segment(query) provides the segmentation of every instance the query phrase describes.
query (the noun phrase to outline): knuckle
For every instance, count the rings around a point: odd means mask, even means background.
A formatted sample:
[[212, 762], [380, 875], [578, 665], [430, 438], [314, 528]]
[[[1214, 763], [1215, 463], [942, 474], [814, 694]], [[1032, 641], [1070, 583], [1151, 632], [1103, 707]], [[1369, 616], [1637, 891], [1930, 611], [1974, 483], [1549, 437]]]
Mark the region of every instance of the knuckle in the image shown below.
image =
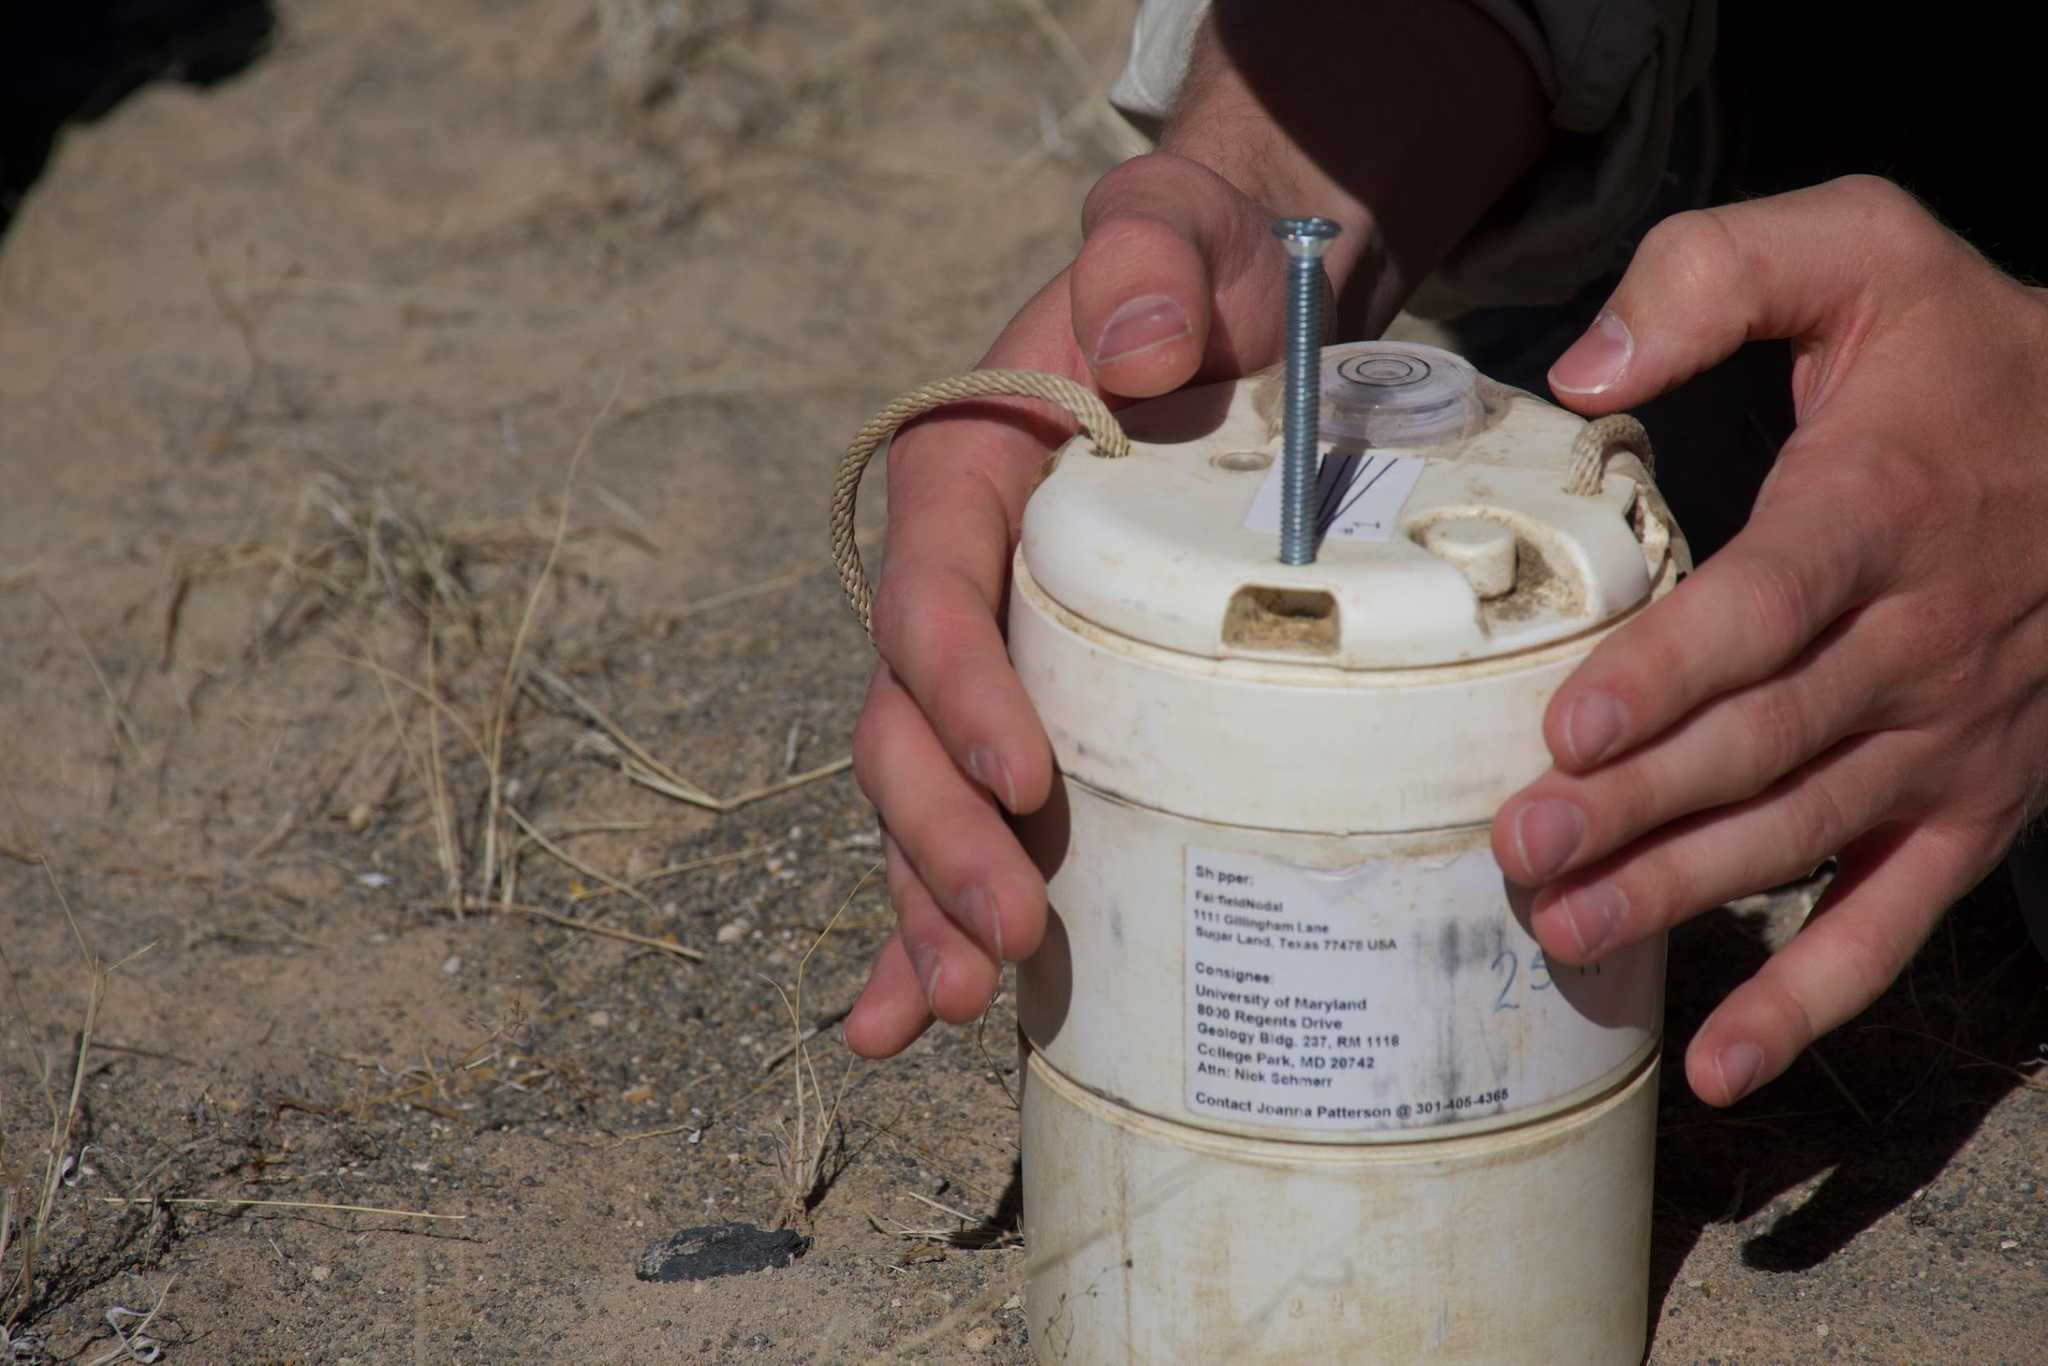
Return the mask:
[[1597, 775], [1597, 798], [1585, 804], [1594, 814], [1595, 833], [1588, 841], [1588, 851], [1619, 849], [1662, 822], [1683, 814], [1686, 804], [1682, 787], [1688, 775], [1673, 769], [1671, 765], [1645, 757], [1626, 760]]
[[1910, 655], [1936, 684], [1945, 701], [1955, 697], [1952, 689], [1966, 685], [1978, 671], [1980, 634], [1968, 605], [1947, 601], [1935, 594], [1920, 594], [1899, 598], [1897, 605], [1903, 642]]
[[1127, 206], [1109, 210], [1091, 223], [1082, 251], [1083, 259], [1101, 257], [1117, 258], [1141, 253], [1157, 240], [1157, 235], [1165, 229], [1158, 219], [1143, 210]]
[[1664, 932], [1690, 912], [1701, 908], [1689, 905], [1692, 882], [1682, 861], [1666, 850], [1633, 860], [1611, 877], [1621, 893], [1625, 909], [1613, 940], [1606, 947], [1606, 951]]
[[1960, 461], [1941, 468], [1899, 446], [1886, 442], [1867, 445], [1853, 460], [1845, 461], [1844, 475], [1855, 480], [1838, 501], [1846, 508], [1864, 508], [1895, 533], [1923, 522], [1929, 509], [1944, 501], [1955, 484], [1954, 471], [1966, 467]]
[[1606, 686], [1627, 704], [1633, 704], [1642, 693], [1656, 691], [1641, 686], [1641, 680], [1686, 680], [1694, 664], [1691, 643], [1694, 638], [1684, 618], [1674, 611], [1657, 619], [1658, 630], [1642, 632], [1631, 644], [1637, 668], [1632, 676], [1607, 681]]
[[1664, 219], [1645, 236], [1636, 257], [1656, 274], [1661, 292], [1671, 302], [1680, 317], [1724, 309], [1727, 298], [1741, 282], [1745, 273], [1740, 245], [1723, 218], [1711, 209], [1686, 211]]
[[1163, 154], [1155, 152], [1130, 158], [1108, 171], [1097, 180], [1083, 200], [1083, 229], [1091, 234], [1104, 219], [1125, 205], [1151, 182], [1171, 169], [1171, 159]]
[[1819, 192], [1829, 197], [1831, 207], [1845, 221], [1843, 228], [1881, 246], [1886, 255], [1886, 278], [1879, 283], [1919, 289], [1953, 278], [1950, 272], [1963, 263], [1982, 260], [1972, 248], [1952, 231], [1912, 192], [1888, 179], [1868, 174], [1843, 177], [1821, 186]]
[[1660, 703], [1670, 700], [1673, 686], [1683, 686], [1693, 677], [1697, 664], [1691, 645], [1700, 637], [1695, 622], [1698, 610], [1707, 605], [1711, 588], [1707, 582], [1694, 576], [1678, 586], [1671, 596], [1650, 606], [1637, 621], [1629, 623], [1600, 645], [1568, 687], [1560, 690], [1553, 702], [1551, 715], [1561, 724], [1571, 700], [1590, 691], [1614, 696], [1638, 723], [1645, 717], [1660, 713]]
[[912, 892], [917, 885], [915, 876], [906, 859], [899, 857], [886, 857], [884, 879], [892, 906], [898, 913], [898, 932], [903, 938], [906, 949], [923, 940], [914, 931], [913, 926], [905, 921], [904, 912], [909, 905]]
[[1809, 757], [1812, 743], [1812, 726], [1801, 698], [1788, 686], [1768, 686], [1753, 693], [1743, 710], [1746, 767], [1742, 775], [1745, 791], [1740, 795], [1747, 796], [1764, 790]]
[[1015, 908], [1016, 914], [1005, 919], [1002, 925], [1002, 951], [1006, 961], [1022, 961], [1036, 953], [1046, 938], [1049, 922], [1048, 900], [1043, 878], [1031, 878], [1006, 891], [1005, 905]]
[[1188, 201], [1221, 183], [1220, 177], [1203, 165], [1169, 152], [1153, 152], [1128, 159], [1099, 177], [1083, 201], [1082, 221], [1084, 233], [1092, 240], [1097, 231], [1109, 220], [1136, 207], [1164, 202]]
[[[1839, 980], [1856, 984], [1859, 1000], [1856, 1008], [1879, 995], [1901, 972], [1921, 940], [1914, 937], [1901, 938], [1861, 924], [1837, 925], [1828, 948], [1835, 961], [1833, 975]], [[1834, 1021], [1818, 1021], [1806, 1010], [1807, 1023], [1816, 1036], [1833, 1026]]]
[[941, 740], [955, 754], [965, 753], [963, 746], [972, 747], [965, 737], [973, 730], [972, 719], [980, 710], [989, 693], [986, 686], [966, 665], [973, 662], [972, 656], [957, 650], [948, 652], [945, 670], [934, 673], [927, 681], [921, 701], [922, 709]]
[[885, 570], [875, 591], [871, 609], [871, 617], [877, 649], [893, 665], [907, 643], [918, 612], [918, 601], [926, 587], [906, 568], [892, 572]]
[[1849, 809], [1829, 783], [1816, 779], [1805, 784], [1788, 805], [1787, 816], [1788, 859], [1801, 865], [1811, 867], [1838, 851], [1852, 833]]
[[993, 621], [990, 607], [971, 581], [957, 572], [904, 566], [895, 573], [885, 573], [872, 601], [872, 620], [877, 651], [913, 693], [923, 693], [923, 680], [952, 663], [972, 639], [978, 627]]
[[1916, 197], [1895, 182], [1874, 174], [1858, 173], [1839, 177], [1822, 187], [1829, 196], [1859, 218], [1874, 225], [1899, 226], [1933, 222]]
[[1804, 1051], [1821, 1033], [1812, 1013], [1802, 999], [1768, 966], [1752, 979], [1755, 1009], [1768, 1021], [1765, 1033], [1785, 1046], [1783, 1056], [1789, 1059]]
[[1804, 645], [1813, 631], [1814, 594], [1804, 571], [1776, 555], [1756, 555], [1738, 563], [1737, 580], [1754, 630], [1774, 658], [1785, 658]]
[[1955, 518], [1937, 510], [1954, 508], [1956, 485], [1931, 463], [1889, 442], [1865, 442], [1826, 451], [1804, 446], [1785, 465], [1785, 476], [1773, 491], [1778, 510], [1809, 551], [1806, 572], [1812, 581], [1846, 593], [1864, 593], [1896, 580], [1907, 565], [1922, 557], [1924, 547], [1950, 554]]
[[856, 782], [871, 805], [879, 807], [883, 767], [888, 749], [887, 722], [874, 702], [870, 701], [856, 721], [851, 742], [851, 752]]

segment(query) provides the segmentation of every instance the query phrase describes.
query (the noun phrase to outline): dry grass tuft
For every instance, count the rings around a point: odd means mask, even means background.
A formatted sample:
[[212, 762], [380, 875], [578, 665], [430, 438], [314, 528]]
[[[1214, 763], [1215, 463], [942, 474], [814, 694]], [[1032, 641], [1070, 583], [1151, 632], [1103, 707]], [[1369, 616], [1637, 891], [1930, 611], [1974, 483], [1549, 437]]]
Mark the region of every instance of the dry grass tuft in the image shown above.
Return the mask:
[[[363, 1081], [344, 1098], [325, 1101], [297, 1095], [281, 1095], [276, 1102], [279, 1106], [325, 1117], [365, 1117], [386, 1106], [408, 1107], [453, 1122], [461, 1118], [455, 1107], [464, 1100], [498, 1090], [543, 1090], [559, 1081], [558, 1069], [536, 1059], [531, 1053], [524, 1010], [515, 1008], [510, 1015], [489, 1025], [487, 1035], [460, 1054], [436, 1059], [429, 1048], [422, 1045], [417, 1062], [394, 1066], [379, 1058], [361, 1054], [322, 1052], [318, 1055], [358, 1071]], [[422, 1218], [459, 1218], [378, 1207], [357, 1212], [405, 1215]], [[225, 1206], [267, 1203], [232, 1197], [184, 1201]]]
[[[526, 647], [545, 588], [568, 531], [570, 498], [577, 476], [597, 432], [616, 402], [624, 381], [618, 381], [575, 448], [565, 477], [560, 512], [550, 546], [529, 594], [510, 647], [488, 732], [489, 751], [486, 757], [488, 792], [484, 823], [479, 895], [488, 899], [498, 878], [497, 847], [504, 786], [502, 780], [504, 745], [519, 684]], [[508, 886], [505, 897], [509, 903], [511, 890]]]
[[[72, 1056], [68, 1091], [60, 1095], [57, 1085], [60, 1075], [53, 1060], [29, 1044], [50, 1117], [47, 1139], [30, 1158], [31, 1168], [15, 1171], [0, 1148], [0, 1345], [14, 1358], [28, 1358], [41, 1351], [40, 1336], [27, 1326], [47, 1307], [51, 1288], [37, 1278], [39, 1259], [52, 1240], [61, 1214], [57, 1198], [85, 1164], [83, 1151], [74, 1151], [85, 1078], [111, 975], [150, 947], [113, 966], [106, 965], [87, 943], [58, 876], [46, 856], [34, 856], [47, 878], [74, 936], [86, 977], [86, 999]], [[28, 1002], [22, 998], [14, 968], [0, 947], [0, 969], [9, 979], [21, 1039], [26, 1043], [38, 1034]]]
[[269, 572], [269, 588], [243, 653], [247, 660], [272, 655], [301, 640], [318, 624], [351, 611], [372, 618], [395, 606], [424, 630], [429, 622], [456, 623], [475, 646], [492, 623], [480, 575], [557, 556], [563, 545], [606, 536], [649, 549], [644, 537], [624, 526], [608, 525], [567, 532], [565, 506], [550, 527], [512, 518], [442, 519], [433, 516], [415, 489], [398, 482], [368, 482], [334, 472], [310, 479], [301, 492], [292, 528], [284, 537], [260, 536], [188, 552], [173, 562], [161, 631], [160, 666], [173, 663], [182, 611], [194, 588], [218, 579]]
[[865, 872], [800, 958], [793, 988], [789, 991], [770, 981], [790, 1017], [793, 1039], [793, 1120], [778, 1119], [783, 1187], [779, 1222], [784, 1226], [806, 1225], [830, 1183], [827, 1161], [839, 1136], [839, 1112], [855, 1066], [851, 1057], [828, 1107], [808, 1045], [812, 1033], [805, 1030], [802, 1012], [803, 985], [809, 961], [830, 935], [847, 908], [883, 868], [878, 862]]

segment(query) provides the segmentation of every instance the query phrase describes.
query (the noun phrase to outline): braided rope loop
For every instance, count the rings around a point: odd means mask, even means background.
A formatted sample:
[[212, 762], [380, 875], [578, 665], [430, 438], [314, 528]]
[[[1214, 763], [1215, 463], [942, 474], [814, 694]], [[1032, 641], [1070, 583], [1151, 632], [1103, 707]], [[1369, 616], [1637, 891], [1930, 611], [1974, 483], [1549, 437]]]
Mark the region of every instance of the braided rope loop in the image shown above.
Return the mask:
[[[1634, 454], [1642, 463], [1646, 472], [1654, 473], [1653, 454], [1647, 431], [1639, 420], [1627, 414], [1614, 414], [1589, 422], [1575, 440], [1564, 491], [1570, 495], [1593, 496], [1600, 492], [1607, 462], [1617, 449]], [[1640, 488], [1631, 515], [1653, 584], [1662, 572], [1671, 549], [1674, 528], [1653, 502], [1649, 488]]]
[[1653, 452], [1647, 432], [1640, 420], [1626, 414], [1615, 414], [1590, 421], [1575, 440], [1564, 492], [1575, 495], [1592, 496], [1600, 491], [1608, 458], [1616, 450], [1625, 450], [1637, 456], [1647, 470], [1654, 475]]
[[830, 522], [833, 560], [852, 612], [872, 640], [873, 595], [855, 537], [855, 513], [859, 484], [873, 456], [903, 424], [945, 405], [958, 401], [991, 397], [1030, 397], [1053, 403], [1073, 417], [1092, 440], [1096, 456], [1119, 459], [1130, 454], [1131, 441], [1098, 395], [1069, 379], [1033, 370], [982, 370], [928, 384], [899, 397], [870, 419], [851, 442], [837, 469], [832, 489]]

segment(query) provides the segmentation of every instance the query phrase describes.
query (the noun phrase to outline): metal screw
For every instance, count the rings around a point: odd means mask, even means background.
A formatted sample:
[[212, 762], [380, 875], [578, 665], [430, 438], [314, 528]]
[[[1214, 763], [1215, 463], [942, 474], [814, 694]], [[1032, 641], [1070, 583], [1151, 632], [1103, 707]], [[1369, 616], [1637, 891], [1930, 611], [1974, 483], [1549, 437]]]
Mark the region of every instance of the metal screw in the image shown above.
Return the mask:
[[1314, 562], [1316, 549], [1315, 489], [1319, 440], [1320, 361], [1324, 322], [1324, 283], [1320, 261], [1329, 244], [1342, 230], [1337, 223], [1318, 217], [1277, 219], [1272, 229], [1289, 251], [1286, 338], [1286, 374], [1279, 561], [1293, 566]]

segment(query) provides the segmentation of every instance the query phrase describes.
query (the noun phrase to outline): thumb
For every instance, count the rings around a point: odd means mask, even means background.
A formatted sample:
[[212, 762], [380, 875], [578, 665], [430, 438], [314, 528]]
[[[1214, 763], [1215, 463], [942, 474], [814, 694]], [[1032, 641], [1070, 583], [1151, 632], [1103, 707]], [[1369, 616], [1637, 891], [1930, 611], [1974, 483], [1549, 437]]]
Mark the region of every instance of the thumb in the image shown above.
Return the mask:
[[1874, 254], [1920, 238], [1916, 229], [1941, 229], [1909, 194], [1875, 177], [1852, 177], [1770, 198], [1675, 215], [1647, 234], [1604, 310], [1549, 371], [1550, 384], [1562, 403], [1588, 416], [1613, 412], [1653, 398], [1728, 357], [1747, 340], [1796, 338], [1822, 354], [1810, 372], [1826, 373], [1826, 354], [1870, 320], [1870, 304], [1898, 278]]
[[[1272, 307], [1241, 308], [1240, 297], [1248, 292], [1264, 299], [1281, 280], [1281, 250], [1271, 234], [1267, 215], [1226, 181], [1196, 163], [1167, 153], [1127, 161], [1100, 181], [1084, 206], [1085, 243], [1070, 272], [1070, 309], [1076, 344], [1103, 392], [1135, 398], [1168, 393], [1201, 373], [1238, 374], [1265, 364], [1278, 350], [1278, 320]], [[1241, 313], [1252, 326], [1234, 325]], [[1228, 317], [1218, 318], [1219, 297]]]

